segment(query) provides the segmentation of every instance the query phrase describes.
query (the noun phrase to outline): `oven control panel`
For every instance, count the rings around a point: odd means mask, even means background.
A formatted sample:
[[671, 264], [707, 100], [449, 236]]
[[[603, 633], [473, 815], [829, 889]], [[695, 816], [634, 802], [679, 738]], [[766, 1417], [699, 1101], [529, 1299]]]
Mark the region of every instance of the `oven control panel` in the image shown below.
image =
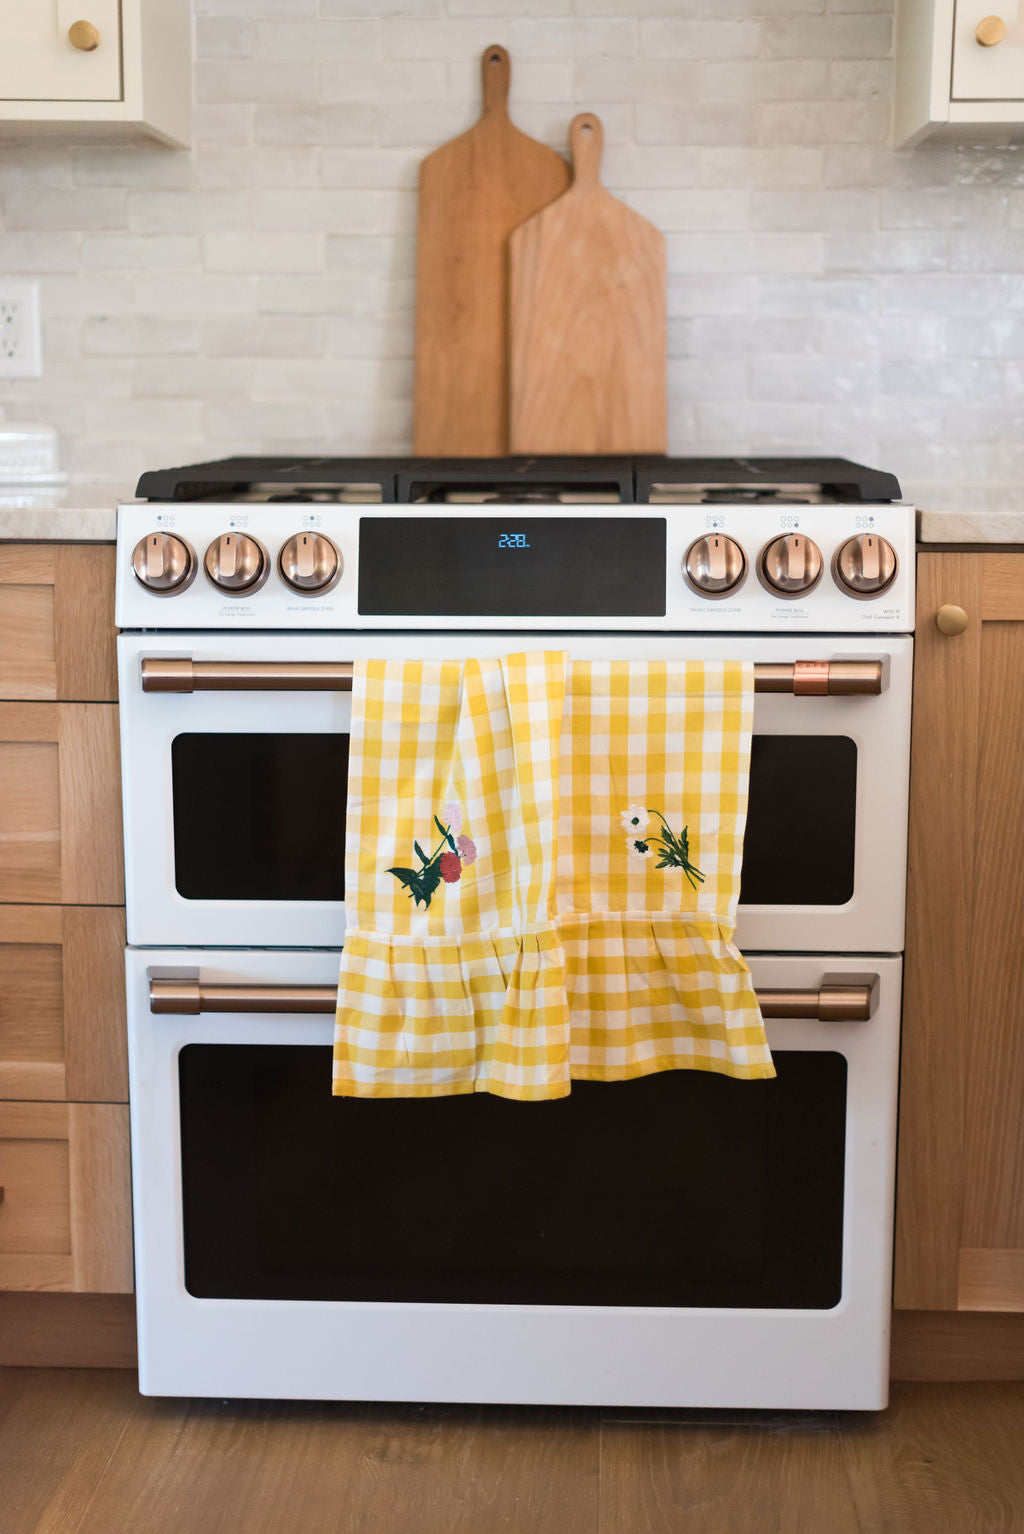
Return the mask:
[[124, 629], [192, 630], [523, 629], [652, 631], [906, 633], [914, 628], [914, 509], [907, 503], [528, 506], [513, 504], [396, 506], [135, 502], [118, 507], [117, 624]]

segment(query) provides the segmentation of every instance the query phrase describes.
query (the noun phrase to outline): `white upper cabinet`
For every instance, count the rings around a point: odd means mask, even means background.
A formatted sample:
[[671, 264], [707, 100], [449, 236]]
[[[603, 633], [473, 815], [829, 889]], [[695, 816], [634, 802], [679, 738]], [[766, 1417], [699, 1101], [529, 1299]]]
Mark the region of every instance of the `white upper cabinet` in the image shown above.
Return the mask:
[[912, 145], [932, 133], [963, 136], [1024, 135], [1024, 0], [903, 0], [897, 0], [895, 134], [896, 145]]
[[1024, 104], [1024, 7], [1015, 0], [997, 1], [994, 11], [982, 3], [964, 3], [958, 0], [955, 17], [953, 45], [952, 98], [955, 102], [984, 101], [1015, 101]]
[[188, 0], [0, 0], [0, 133], [64, 130], [68, 132], [99, 126], [109, 134], [111, 128], [147, 132], [173, 145], [188, 145], [191, 105], [191, 6]]

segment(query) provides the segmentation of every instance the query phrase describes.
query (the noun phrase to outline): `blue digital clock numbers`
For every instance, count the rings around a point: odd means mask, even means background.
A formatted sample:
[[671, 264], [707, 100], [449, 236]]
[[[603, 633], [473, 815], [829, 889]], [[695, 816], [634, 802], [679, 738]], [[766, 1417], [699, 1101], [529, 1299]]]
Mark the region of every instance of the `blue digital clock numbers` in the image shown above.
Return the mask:
[[498, 548], [529, 548], [530, 544], [526, 540], [525, 534], [519, 533], [499, 533]]

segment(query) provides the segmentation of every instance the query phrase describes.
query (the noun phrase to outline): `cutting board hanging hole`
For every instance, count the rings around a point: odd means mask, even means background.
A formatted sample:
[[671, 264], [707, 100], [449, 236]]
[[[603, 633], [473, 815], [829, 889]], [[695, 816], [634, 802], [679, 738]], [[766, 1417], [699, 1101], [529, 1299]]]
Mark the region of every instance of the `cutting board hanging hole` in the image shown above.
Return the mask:
[[582, 189], [598, 186], [603, 150], [603, 128], [599, 118], [589, 112], [576, 115], [570, 126], [570, 144], [574, 168], [574, 185]]
[[507, 50], [500, 45], [490, 45], [482, 55], [482, 75], [483, 109], [485, 113], [496, 112], [507, 114], [507, 108], [510, 80], [510, 60]]

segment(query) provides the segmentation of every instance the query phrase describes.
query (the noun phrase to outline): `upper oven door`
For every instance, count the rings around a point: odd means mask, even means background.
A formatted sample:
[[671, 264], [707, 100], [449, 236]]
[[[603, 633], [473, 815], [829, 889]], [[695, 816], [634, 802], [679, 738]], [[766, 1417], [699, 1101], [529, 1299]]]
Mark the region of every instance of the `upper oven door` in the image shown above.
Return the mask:
[[[348, 691], [293, 690], [276, 685], [183, 693], [142, 691], [142, 659], [188, 658], [207, 663], [325, 664], [371, 656], [500, 654], [523, 647], [522, 635], [348, 634], [331, 636], [122, 634], [119, 643], [128, 939], [139, 946], [341, 947], [343, 936], [345, 802], [351, 705]], [[905, 860], [912, 640], [906, 639], [811, 638], [530, 635], [530, 648], [569, 649], [575, 658], [737, 658], [775, 666], [810, 660], [883, 662], [880, 693], [814, 697], [757, 693], [749, 808], [737, 941], [751, 951], [899, 952], [903, 945]]]

